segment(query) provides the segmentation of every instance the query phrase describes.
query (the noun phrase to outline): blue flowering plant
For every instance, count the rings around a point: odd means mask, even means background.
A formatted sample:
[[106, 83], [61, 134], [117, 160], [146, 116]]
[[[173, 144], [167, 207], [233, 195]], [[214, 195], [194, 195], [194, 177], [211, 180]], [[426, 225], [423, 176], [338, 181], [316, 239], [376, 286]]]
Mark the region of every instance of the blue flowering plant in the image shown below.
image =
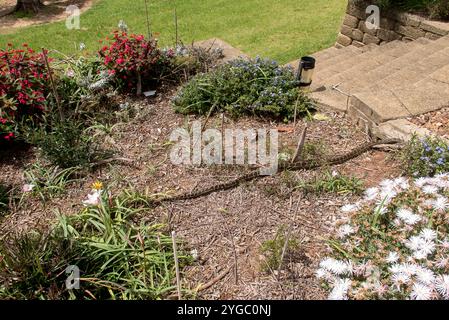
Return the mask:
[[234, 116], [239, 116], [245, 114], [251, 114], [287, 120], [293, 118], [296, 109], [298, 114], [305, 113], [312, 108], [312, 104], [305, 94], [298, 89], [298, 84], [292, 69], [280, 66], [276, 61], [258, 58], [254, 59], [246, 59], [240, 58], [229, 62], [216, 68], [210, 72], [199, 74], [183, 86], [173, 100], [173, 104], [176, 111], [185, 114], [192, 113], [207, 114], [211, 111], [225, 111]]
[[408, 175], [417, 177], [422, 176], [433, 176], [433, 175], [449, 171], [449, 143], [441, 138], [428, 136], [422, 137], [414, 136], [403, 151], [402, 154], [403, 167]]

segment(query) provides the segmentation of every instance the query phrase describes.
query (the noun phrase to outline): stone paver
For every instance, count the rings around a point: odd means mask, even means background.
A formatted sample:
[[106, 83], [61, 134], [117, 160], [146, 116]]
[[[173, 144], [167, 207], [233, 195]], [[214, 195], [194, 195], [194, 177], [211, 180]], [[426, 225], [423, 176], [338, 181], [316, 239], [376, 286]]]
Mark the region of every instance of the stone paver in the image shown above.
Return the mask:
[[223, 49], [224, 59], [223, 57], [222, 61], [225, 62], [235, 59], [239, 57], [249, 57], [240, 50], [236, 48], [235, 48], [228, 43], [220, 39], [216, 38], [212, 38], [207, 40], [195, 42], [194, 45], [197, 46], [208, 49], [211, 48], [219, 48]]
[[312, 97], [324, 106], [346, 112], [368, 131], [373, 132], [382, 124], [388, 122], [436, 110], [449, 105], [449, 35], [433, 40], [422, 38], [412, 42], [394, 41], [382, 46], [377, 46], [361, 53], [355, 53], [352, 57], [347, 54], [340, 55], [338, 59], [331, 59], [335, 63], [321, 62], [322, 67], [318, 70], [314, 80]]

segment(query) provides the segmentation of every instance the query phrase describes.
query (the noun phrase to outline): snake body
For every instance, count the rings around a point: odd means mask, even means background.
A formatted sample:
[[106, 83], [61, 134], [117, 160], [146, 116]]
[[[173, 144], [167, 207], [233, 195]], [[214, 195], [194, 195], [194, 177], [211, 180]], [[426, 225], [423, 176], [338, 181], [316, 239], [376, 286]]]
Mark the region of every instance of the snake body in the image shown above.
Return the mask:
[[[282, 172], [287, 170], [291, 171], [304, 170], [311, 170], [319, 167], [337, 165], [342, 164], [363, 154], [369, 151], [374, 147], [381, 145], [390, 145], [399, 143], [400, 141], [393, 139], [389, 139], [380, 141], [368, 143], [358, 147], [345, 154], [332, 157], [321, 162], [319, 162], [312, 160], [304, 160], [292, 163], [285, 162], [280, 164], [278, 168], [278, 172]], [[261, 175], [259, 170], [256, 169], [233, 180], [215, 185], [201, 190], [185, 193], [178, 195], [167, 197], [154, 201], [158, 203], [165, 202], [169, 202], [193, 199], [203, 197], [215, 192], [227, 190], [234, 188], [245, 182], [246, 182], [260, 178], [265, 177], [265, 175]]]

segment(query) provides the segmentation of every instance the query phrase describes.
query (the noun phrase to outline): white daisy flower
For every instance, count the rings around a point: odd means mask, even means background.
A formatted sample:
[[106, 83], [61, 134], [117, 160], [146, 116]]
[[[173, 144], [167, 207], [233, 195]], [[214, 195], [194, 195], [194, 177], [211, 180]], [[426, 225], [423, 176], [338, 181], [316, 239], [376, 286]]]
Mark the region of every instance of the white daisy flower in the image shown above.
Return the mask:
[[379, 281], [378, 281], [374, 284], [374, 288], [378, 295], [381, 297], [386, 293], [388, 292], [388, 286], [384, 285]]
[[351, 280], [349, 279], [339, 279], [335, 281], [334, 287], [331, 292], [328, 298], [330, 300], [348, 300], [347, 293], [351, 285]]
[[320, 263], [320, 267], [332, 273], [332, 274], [340, 276], [341, 275], [351, 275], [353, 270], [352, 264], [350, 261], [346, 262], [338, 260], [331, 258], [327, 258]]
[[315, 274], [318, 279], [330, 279], [332, 276], [330, 272], [322, 268], [320, 268], [316, 270]]
[[394, 181], [390, 179], [386, 179], [382, 181], [381, 181], [379, 185], [380, 186], [384, 189], [393, 189], [396, 185], [395, 181]]
[[410, 276], [404, 273], [395, 273], [391, 278], [396, 288], [399, 290], [401, 286], [407, 284], [411, 280]]
[[447, 199], [447, 198], [440, 196], [437, 199], [432, 201], [432, 207], [436, 210], [446, 211], [449, 207], [449, 203]]
[[389, 253], [386, 259], [385, 260], [386, 262], [392, 264], [390, 263], [395, 263], [399, 260], [399, 256], [397, 252], [389, 252]]
[[433, 284], [435, 280], [435, 274], [430, 270], [426, 268], [419, 268], [419, 269], [416, 274], [417, 278], [418, 281], [423, 284], [429, 286]]
[[406, 240], [405, 243], [406, 247], [413, 251], [416, 251], [420, 249], [424, 241], [421, 237], [417, 236], [413, 236]]
[[431, 241], [435, 240], [437, 237], [437, 233], [433, 230], [429, 228], [426, 228], [422, 230], [420, 234], [421, 237], [426, 240]]
[[398, 192], [393, 189], [383, 189], [380, 193], [380, 197], [385, 205], [391, 202], [398, 194]]
[[441, 245], [444, 249], [449, 250], [449, 239], [447, 238], [445, 238], [442, 242], [441, 240]]
[[415, 214], [411, 211], [407, 209], [401, 208], [397, 211], [396, 216], [404, 222], [409, 225], [414, 225], [418, 222], [421, 221], [421, 217], [420, 216]]
[[432, 289], [425, 285], [417, 283], [416, 282], [413, 286], [410, 298], [414, 300], [430, 300], [432, 296]]
[[440, 295], [446, 299], [449, 299], [449, 275], [440, 275], [442, 276], [438, 276], [435, 282], [435, 287], [437, 291]]
[[377, 198], [379, 194], [379, 188], [375, 187], [367, 189], [364, 193], [365, 195], [364, 199], [367, 201], [371, 201]]
[[350, 212], [354, 212], [360, 209], [360, 208], [359, 204], [348, 204], [341, 207], [341, 211], [344, 212], [348, 213]]
[[387, 207], [383, 205], [380, 204], [375, 207], [374, 212], [376, 214], [383, 215], [387, 213], [388, 211]]
[[338, 229], [337, 234], [339, 238], [345, 238], [345, 237], [354, 233], [355, 233], [355, 231], [353, 227], [347, 224], [345, 225], [343, 225]]
[[420, 260], [427, 259], [427, 255], [428, 256], [424, 251], [420, 250], [416, 251], [414, 251], [413, 254], [413, 258], [417, 260]]
[[447, 258], [440, 258], [437, 262], [436, 260], [435, 266], [438, 268], [442, 269], [446, 268], [449, 263], [449, 259]]
[[422, 188], [426, 183], [427, 185], [428, 178], [423, 177], [419, 177], [421, 178], [416, 179], [414, 183], [416, 187]]
[[401, 264], [396, 263], [394, 264], [393, 265], [389, 267], [389, 271], [394, 274], [399, 273], [401, 273], [403, 269]]
[[401, 189], [403, 190], [407, 190], [410, 186], [408, 180], [404, 177], [399, 177], [394, 180], [395, 185]]
[[438, 192], [438, 188], [432, 185], [427, 185], [422, 188], [422, 192], [426, 194], [437, 194]]

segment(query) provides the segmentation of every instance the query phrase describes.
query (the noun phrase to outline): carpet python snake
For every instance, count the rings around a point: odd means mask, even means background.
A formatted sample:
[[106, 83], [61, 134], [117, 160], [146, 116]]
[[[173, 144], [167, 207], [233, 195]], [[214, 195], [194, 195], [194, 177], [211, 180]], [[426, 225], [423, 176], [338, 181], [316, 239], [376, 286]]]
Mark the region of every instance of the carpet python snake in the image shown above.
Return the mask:
[[[310, 170], [325, 166], [329, 166], [342, 164], [363, 154], [380, 145], [390, 145], [399, 143], [400, 141], [396, 139], [387, 139], [376, 142], [371, 142], [360, 146], [345, 154], [332, 157], [321, 162], [310, 160], [305, 161], [303, 160], [292, 163], [288, 162], [279, 163], [278, 172], [282, 172], [288, 170], [292, 171], [303, 170]], [[234, 188], [243, 183], [256, 179], [265, 177], [265, 175], [261, 175], [259, 169], [256, 169], [235, 179], [224, 183], [222, 183], [196, 191], [184, 193], [179, 195], [169, 196], [157, 199], [151, 201], [156, 204], [164, 202], [169, 202], [193, 199], [203, 197], [215, 192], [227, 190]]]

